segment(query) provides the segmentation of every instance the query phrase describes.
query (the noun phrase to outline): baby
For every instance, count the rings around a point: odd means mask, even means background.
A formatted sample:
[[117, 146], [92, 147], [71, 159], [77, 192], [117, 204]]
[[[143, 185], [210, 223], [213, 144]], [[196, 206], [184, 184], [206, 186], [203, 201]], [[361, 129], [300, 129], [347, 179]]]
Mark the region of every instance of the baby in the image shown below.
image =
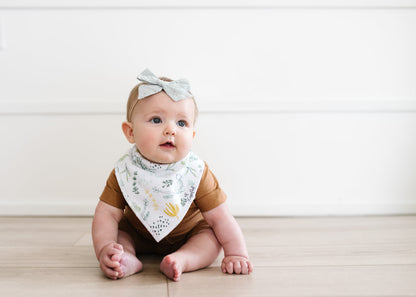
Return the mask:
[[190, 150], [195, 136], [195, 122], [197, 115], [197, 107], [186, 80], [173, 81], [169, 79], [156, 77], [147, 69], [137, 77], [142, 82], [131, 91], [127, 106], [127, 121], [122, 123], [122, 129], [126, 138], [134, 146], [117, 161], [96, 208], [92, 226], [92, 233], [94, 248], [101, 269], [106, 276], [112, 279], [123, 278], [141, 271], [143, 264], [136, 256], [147, 252], [165, 256], [160, 264], [160, 269], [170, 280], [179, 281], [182, 273], [193, 271], [209, 266], [216, 260], [222, 248], [224, 252], [221, 268], [223, 273], [248, 274], [253, 271], [241, 229], [225, 204], [226, 196], [219, 186], [215, 177], [206, 164]]

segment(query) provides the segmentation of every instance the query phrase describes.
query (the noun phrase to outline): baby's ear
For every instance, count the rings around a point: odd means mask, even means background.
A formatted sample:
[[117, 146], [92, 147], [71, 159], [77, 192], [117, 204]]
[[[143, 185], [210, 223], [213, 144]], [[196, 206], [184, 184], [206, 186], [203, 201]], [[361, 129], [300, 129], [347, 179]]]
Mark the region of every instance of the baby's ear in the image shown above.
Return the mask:
[[135, 142], [134, 136], [133, 132], [132, 123], [128, 122], [123, 122], [122, 125], [122, 129], [125, 136], [128, 141], [132, 144], [136, 143]]
[[193, 140], [195, 137], [196, 131], [193, 131]]

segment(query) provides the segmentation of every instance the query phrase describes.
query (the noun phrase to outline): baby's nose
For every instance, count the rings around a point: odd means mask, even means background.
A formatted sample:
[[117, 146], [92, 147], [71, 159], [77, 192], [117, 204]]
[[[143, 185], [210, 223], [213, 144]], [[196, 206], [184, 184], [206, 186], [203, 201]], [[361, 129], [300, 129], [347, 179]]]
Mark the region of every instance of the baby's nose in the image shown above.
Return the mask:
[[174, 136], [176, 134], [176, 130], [173, 125], [167, 125], [164, 131], [164, 135], [169, 135]]

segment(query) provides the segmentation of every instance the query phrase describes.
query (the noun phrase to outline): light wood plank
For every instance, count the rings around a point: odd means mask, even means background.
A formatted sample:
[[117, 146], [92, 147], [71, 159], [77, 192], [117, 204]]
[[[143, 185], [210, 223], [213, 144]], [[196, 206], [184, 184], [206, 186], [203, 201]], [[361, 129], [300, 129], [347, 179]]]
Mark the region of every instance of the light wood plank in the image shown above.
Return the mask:
[[310, 218], [265, 218], [257, 220], [255, 219], [239, 219], [238, 221], [244, 232], [248, 245], [253, 247], [268, 245], [274, 246], [292, 244], [297, 245], [320, 244], [339, 245], [362, 244], [373, 245], [396, 242], [408, 244], [416, 246], [416, 216], [398, 216], [396, 217], [346, 217]]
[[[0, 256], [0, 267], [7, 268], [97, 268], [99, 265], [92, 247], [32, 247], [29, 252], [28, 247], [17, 247], [15, 248], [0, 248], [0, 253], [4, 256]], [[159, 266], [162, 257], [151, 255], [143, 255], [139, 257], [143, 263], [145, 269], [149, 269], [158, 274]]]
[[176, 297], [197, 296], [201, 297], [222, 296], [256, 297], [301, 296], [318, 296], [322, 297], [351, 296], [416, 296], [416, 290], [416, 265], [387, 265], [383, 266], [366, 266], [332, 267], [325, 266], [309, 267], [274, 267], [257, 269], [253, 274], [248, 276], [226, 275], [219, 273], [215, 268], [211, 268], [183, 275], [182, 280], [177, 283], [169, 281], [169, 297]]
[[394, 216], [392, 217], [339, 217], [317, 218], [239, 218], [238, 221], [245, 235], [251, 257], [257, 266], [298, 266], [321, 265], [357, 265], [416, 264], [416, 216]]
[[99, 269], [93, 250], [90, 231], [92, 218], [0, 218], [0, 296], [91, 296], [109, 294], [143, 296], [189, 296], [306, 296], [385, 297], [416, 296], [416, 288], [413, 281], [416, 277], [416, 216], [397, 217], [347, 217], [325, 218], [238, 218], [247, 241], [251, 258], [255, 265], [255, 272], [248, 276], [225, 275], [220, 271], [221, 255], [210, 268], [191, 273], [185, 273], [179, 283], [170, 282], [158, 271], [161, 257], [145, 255], [140, 257], [144, 264], [144, 272], [120, 281], [112, 281], [105, 278]]
[[26, 297], [29, 296], [33, 297], [64, 296], [72, 297], [110, 296], [142, 296], [147, 297], [162, 296], [167, 296], [166, 283], [166, 279], [161, 273], [147, 272], [143, 272], [127, 278], [115, 281], [108, 279], [103, 276], [98, 268], [84, 268], [80, 269], [58, 268], [40, 268], [36, 269], [28, 268], [8, 268], [0, 270], [0, 296]]
[[353, 243], [347, 245], [325, 244], [327, 245], [311, 244], [299, 245], [291, 244], [276, 246], [269, 246], [249, 248], [250, 256], [256, 266], [270, 267], [291, 266], [320, 266], [324, 265], [339, 266], [362, 265], [393, 265], [416, 264], [416, 245], [406, 244], [393, 242], [389, 244], [376, 245]]
[[0, 220], [0, 239], [1, 237], [0, 246], [5, 247], [19, 247], [36, 246], [41, 247], [60, 246], [60, 247], [73, 245], [80, 240], [85, 233], [90, 233], [92, 218], [88, 218], [52, 217], [48, 218], [38, 217], [2, 217]]

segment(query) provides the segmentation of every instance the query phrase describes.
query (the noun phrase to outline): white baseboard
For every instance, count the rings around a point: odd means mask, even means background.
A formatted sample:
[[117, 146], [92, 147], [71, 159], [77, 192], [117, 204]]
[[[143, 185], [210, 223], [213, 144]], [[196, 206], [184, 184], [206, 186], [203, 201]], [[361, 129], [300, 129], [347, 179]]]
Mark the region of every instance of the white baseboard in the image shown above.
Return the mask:
[[347, 204], [284, 204], [276, 204], [264, 206], [248, 205], [240, 204], [237, 206], [230, 207], [234, 215], [239, 216], [336, 216], [387, 215], [403, 215], [416, 214], [416, 202], [410, 202], [408, 203], [399, 203], [395, 204], [391, 203], [384, 203]]
[[77, 202], [61, 203], [46, 201], [39, 201], [35, 202], [31, 201], [7, 202], [3, 201], [0, 202], [0, 215], [7, 216], [93, 216], [96, 205], [97, 202]]

